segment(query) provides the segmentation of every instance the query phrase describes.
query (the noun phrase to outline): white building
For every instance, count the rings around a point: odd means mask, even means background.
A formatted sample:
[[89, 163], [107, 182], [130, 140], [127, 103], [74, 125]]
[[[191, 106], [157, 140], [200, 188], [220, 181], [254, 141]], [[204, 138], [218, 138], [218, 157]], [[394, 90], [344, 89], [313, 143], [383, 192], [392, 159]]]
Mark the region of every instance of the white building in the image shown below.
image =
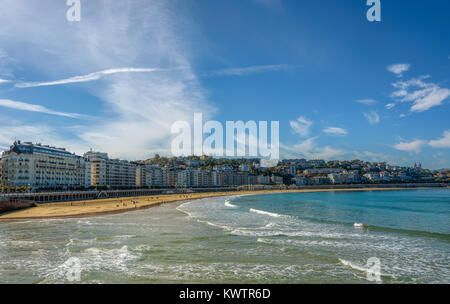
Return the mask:
[[4, 152], [2, 162], [3, 169], [2, 180], [3, 185], [10, 187], [23, 187], [47, 189], [57, 189], [84, 188], [86, 185], [86, 179], [85, 162], [83, 158], [67, 151], [65, 148], [58, 148], [45, 145], [16, 141], [10, 148], [10, 150]]
[[369, 173], [365, 173], [363, 176], [366, 180], [371, 181], [380, 181], [380, 174], [377, 172], [367, 172]]
[[118, 188], [136, 187], [136, 171], [137, 167], [136, 165], [124, 160], [113, 159], [109, 159], [107, 153], [103, 153], [90, 151], [90, 152], [85, 153], [84, 157], [90, 161], [91, 167], [91, 185], [97, 187], [97, 186], [102, 187], [108, 186]]

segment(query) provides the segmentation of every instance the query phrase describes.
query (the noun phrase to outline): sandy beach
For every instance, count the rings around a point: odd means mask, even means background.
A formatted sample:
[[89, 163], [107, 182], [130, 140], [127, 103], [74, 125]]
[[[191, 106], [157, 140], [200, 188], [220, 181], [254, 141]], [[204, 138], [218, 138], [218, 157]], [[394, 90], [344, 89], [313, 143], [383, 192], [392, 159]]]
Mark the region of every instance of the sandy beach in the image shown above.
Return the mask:
[[253, 195], [302, 192], [342, 191], [381, 191], [412, 190], [420, 188], [369, 188], [347, 188], [345, 189], [316, 189], [294, 190], [247, 191], [223, 192], [196, 193], [182, 194], [174, 194], [132, 197], [113, 198], [83, 201], [63, 202], [41, 204], [36, 207], [18, 211], [14, 211], [0, 215], [0, 221], [11, 220], [43, 219], [46, 218], [63, 218], [86, 217], [98, 216], [145, 209], [167, 203], [213, 197], [240, 195]]

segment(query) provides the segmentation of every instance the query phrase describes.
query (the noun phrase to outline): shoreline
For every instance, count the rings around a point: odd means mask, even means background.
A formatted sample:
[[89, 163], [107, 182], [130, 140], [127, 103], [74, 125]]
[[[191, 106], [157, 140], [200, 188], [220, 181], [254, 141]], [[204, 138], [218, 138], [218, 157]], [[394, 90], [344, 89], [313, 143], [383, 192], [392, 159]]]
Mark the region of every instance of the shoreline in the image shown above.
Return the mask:
[[223, 197], [239, 195], [260, 195], [277, 194], [300, 193], [323, 192], [342, 192], [349, 191], [353, 192], [364, 191], [388, 191], [411, 190], [436, 189], [431, 187], [419, 187], [417, 188], [357, 188], [327, 189], [310, 189], [288, 190], [242, 191], [224, 192], [195, 193], [185, 194], [170, 194], [134, 197], [128, 197], [109, 199], [103, 199], [84, 201], [80, 201], [49, 203], [39, 205], [29, 209], [13, 211], [0, 215], [0, 223], [4, 222], [28, 220], [57, 219], [97, 217], [147, 209], [169, 203], [188, 201], [216, 197]]

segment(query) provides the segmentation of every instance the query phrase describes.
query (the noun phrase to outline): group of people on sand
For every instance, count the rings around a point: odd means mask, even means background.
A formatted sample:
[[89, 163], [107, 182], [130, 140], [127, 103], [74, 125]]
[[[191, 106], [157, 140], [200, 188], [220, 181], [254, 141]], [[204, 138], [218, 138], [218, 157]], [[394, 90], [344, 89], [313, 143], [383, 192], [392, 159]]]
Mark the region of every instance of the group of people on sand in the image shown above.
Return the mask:
[[[116, 205], [117, 209], [118, 208], [122, 205], [123, 207], [127, 207], [127, 203], [122, 200], [123, 199], [118, 199], [119, 204]], [[137, 202], [136, 198], [131, 200], [131, 202], [137, 209], [138, 200]], [[158, 197], [151, 197], [147, 199], [147, 201], [156, 200], [160, 198]], [[179, 195], [180, 198], [189, 198], [192, 196], [188, 195]], [[87, 206], [87, 202], [85, 200], [82, 204], [83, 206]], [[75, 204], [74, 202], [70, 202], [70, 206], [75, 206]], [[165, 203], [164, 201], [161, 203]]]
[[[127, 203], [122, 200], [119, 200], [120, 204], [117, 204], [116, 207], [120, 207], [120, 205], [121, 203], [123, 207], [127, 207]], [[132, 200], [131, 199], [131, 203], [135, 206], [136, 209], [137, 207], [138, 201]]]

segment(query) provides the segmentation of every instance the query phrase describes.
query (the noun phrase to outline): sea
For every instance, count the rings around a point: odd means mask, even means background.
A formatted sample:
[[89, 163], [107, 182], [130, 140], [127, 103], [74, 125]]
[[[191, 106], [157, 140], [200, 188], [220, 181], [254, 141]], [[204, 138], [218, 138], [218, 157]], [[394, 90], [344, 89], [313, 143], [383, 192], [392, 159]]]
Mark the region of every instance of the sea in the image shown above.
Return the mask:
[[144, 210], [99, 217], [0, 222], [0, 283], [90, 283], [94, 284], [113, 283], [240, 283], [249, 284], [356, 283], [367, 284], [450, 283], [450, 189], [434, 189], [433, 190], [345, 191], [249, 195], [211, 198], [167, 204]]

